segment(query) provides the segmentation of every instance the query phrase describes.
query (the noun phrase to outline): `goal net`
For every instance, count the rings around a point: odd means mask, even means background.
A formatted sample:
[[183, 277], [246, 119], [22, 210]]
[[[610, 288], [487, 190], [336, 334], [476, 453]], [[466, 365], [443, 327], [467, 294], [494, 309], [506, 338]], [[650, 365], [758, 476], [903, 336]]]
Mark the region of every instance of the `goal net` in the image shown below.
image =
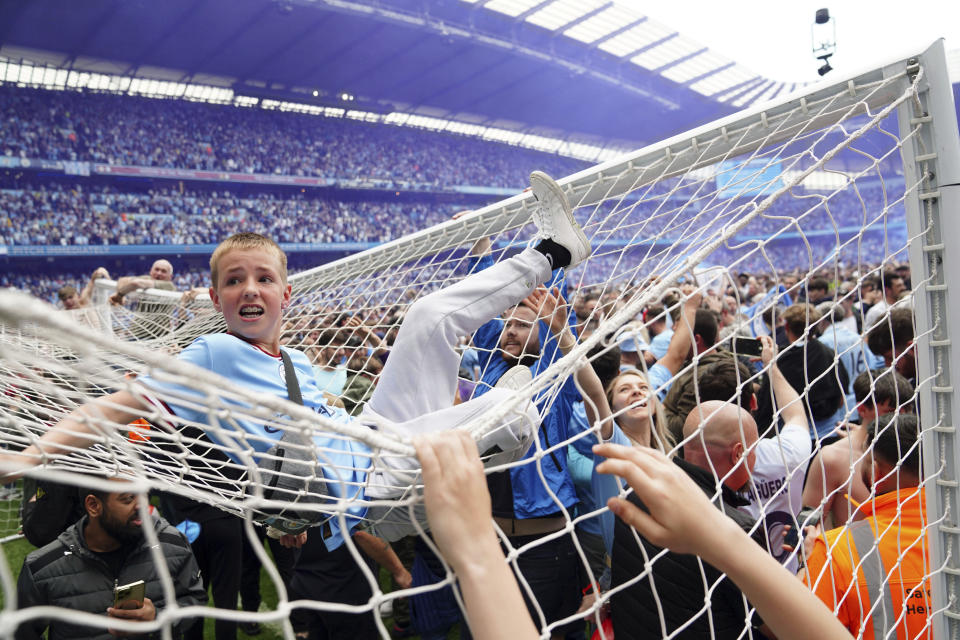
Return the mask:
[[[802, 550], [784, 550], [784, 534], [811, 524], [850, 528], [854, 518], [877, 509], [878, 493], [867, 491], [856, 517], [847, 505], [871, 447], [851, 435], [843, 439], [839, 478], [820, 452], [837, 437], [835, 423], [891, 411], [920, 413], [920, 438], [903, 460], [922, 447], [924, 473], [918, 487], [898, 489], [926, 508], [916, 539], [900, 541], [904, 563], [921, 548], [921, 575], [908, 603], [895, 595], [886, 630], [901, 629], [919, 606], [928, 631], [945, 622], [945, 534], [937, 529], [953, 501], [949, 374], [941, 349], [950, 344], [943, 285], [948, 260], [936, 193], [944, 151], [934, 134], [949, 137], [953, 110], [935, 109], [929, 94], [949, 90], [939, 45], [928, 52], [725, 119], [559, 180], [594, 250], [588, 261], [562, 275], [580, 340], [574, 350], [544, 369], [513, 399], [464, 426], [479, 437], [535, 400], [542, 417], [560, 409], [562, 388], [585, 359], [596, 365], [616, 349], [646, 372], [674, 336], [688, 330], [680, 284], [694, 284], [717, 327], [714, 340], [701, 331], [694, 352], [659, 389], [654, 420], [683, 420], [683, 398], [695, 404], [707, 397], [703, 372], [715, 372], [718, 347], [733, 364], [728, 402], [756, 395], [759, 442], [775, 442], [779, 452], [741, 492], [758, 538], [792, 571], [803, 565]], [[223, 320], [203, 295], [189, 301], [148, 291], [128, 309], [100, 305], [77, 316], [12, 293], [0, 293], [0, 446], [12, 454], [33, 443], [77, 407], [94, 403], [83, 419], [86, 434], [30, 470], [28, 475], [83, 485], [92, 472], [125, 475], [138, 490], [156, 490], [198, 500], [251, 520], [282, 508], [292, 500], [321, 520], [363, 518], [375, 533], [384, 507], [397, 506], [390, 517], [409, 518], [420, 499], [417, 484], [396, 486], [396, 498], [373, 500], [364, 495], [362, 470], [414, 452], [403, 434], [333, 421], [278, 397], [261, 394], [174, 358], [198, 336], [225, 331]], [[533, 197], [523, 194], [339, 261], [290, 276], [294, 296], [285, 316], [282, 344], [306, 352], [331, 396], [354, 413], [366, 402], [406, 312], [416, 300], [530, 245]], [[682, 621], [656, 596], [664, 555], [652, 553], [640, 572], [624, 577], [614, 558], [612, 586], [575, 537], [584, 583], [600, 594], [585, 613], [550, 619], [537, 605], [536, 624], [546, 635], [581, 618], [597, 625], [612, 600], [615, 621], [618, 599], [642, 587], [653, 593], [648, 627], [668, 637], [711, 627], [713, 619], [731, 615], [714, 596], [723, 580], [702, 567], [692, 579], [705, 596]], [[322, 495], [267, 497], [252, 451], [263, 444], [240, 426], [244, 421], [291, 433], [326, 435], [303, 444], [312, 474], [325, 480]], [[527, 457], [486, 470], [511, 474], [528, 467], [537, 486], [513, 488], [543, 494], [564, 519], [563, 536], [603, 518], [606, 507], [564, 498], [543, 468], [571, 454], [580, 440], [597, 442], [598, 426], [539, 436]], [[787, 446], [786, 406], [778, 404], [768, 384], [769, 369], [750, 359], [732, 338], [777, 335], [790, 362], [813, 442], [799, 455]], [[366, 573], [374, 597], [362, 607], [288, 599], [276, 572], [269, 572], [281, 598], [274, 610], [243, 616], [263, 622], [284, 622], [295, 607], [373, 612], [408, 591], [383, 592], [375, 575]], [[485, 373], [481, 365], [502, 357], [499, 350], [463, 338], [461, 351], [478, 355], [463, 360], [457, 396], [468, 401]], [[0, 634], [35, 619], [66, 620], [77, 613], [65, 610], [12, 610], [0, 611]], [[123, 390], [145, 400], [134, 421], [115, 422], [107, 394]], [[895, 349], [873, 353], [866, 342], [868, 302], [875, 302], [872, 317]], [[676, 431], [666, 448], [672, 455], [699, 444], [705, 427]], [[860, 612], [889, 613], [875, 602], [863, 602], [854, 586], [830, 605], [839, 613], [853, 601]], [[894, 319], [900, 309], [912, 310], [910, 351], [900, 349]], [[503, 535], [513, 565], [553, 536], [518, 543]], [[154, 626], [167, 629], [178, 619], [199, 614], [170, 604]], [[898, 593], [904, 576], [899, 562], [883, 571], [881, 586]], [[737, 604], [745, 638], [760, 622], [746, 600]], [[892, 404], [877, 397], [897, 372], [905, 375]], [[614, 417], [626, 430], [636, 403], [621, 406], [613, 398]], [[834, 305], [796, 306], [801, 300], [815, 302], [820, 279]], [[186, 405], [205, 419], [190, 421], [163, 409]], [[803, 504], [804, 483], [821, 487], [815, 504]], [[891, 272], [909, 279], [908, 294], [900, 300]], [[148, 390], [136, 380], [146, 375], [169, 384]], [[209, 608], [200, 615], [237, 619], [239, 613]], [[828, 358], [813, 361], [814, 343], [824, 344]], [[348, 465], [338, 453], [362, 442]], [[83, 623], [106, 628], [108, 619], [91, 615]], [[450, 577], [415, 593], [438, 590], [452, 583]], [[13, 583], [4, 579], [4, 601], [11, 602]], [[848, 343], [838, 337], [840, 326], [855, 337]], [[730, 475], [716, 479], [715, 498]]]

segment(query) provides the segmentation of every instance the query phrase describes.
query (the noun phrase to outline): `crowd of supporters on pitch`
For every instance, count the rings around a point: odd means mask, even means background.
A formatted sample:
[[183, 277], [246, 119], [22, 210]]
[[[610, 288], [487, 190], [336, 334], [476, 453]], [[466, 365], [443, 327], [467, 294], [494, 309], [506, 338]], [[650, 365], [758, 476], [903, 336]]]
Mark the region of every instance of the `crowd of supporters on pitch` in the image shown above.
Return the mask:
[[[810, 533], [805, 549], [795, 554], [783, 549], [780, 521], [764, 522], [755, 530], [747, 505], [739, 504], [740, 524], [789, 569], [829, 567], [829, 548], [817, 540], [843, 537], [853, 521], [852, 508], [840, 497], [846, 492], [859, 503], [903, 506], [893, 517], [898, 522], [918, 509], [915, 461], [892, 460], [898, 479], [854, 486], [849, 460], [863, 455], [872, 440], [885, 438], [883, 446], [906, 451], [916, 439], [916, 419], [896, 417], [917, 411], [912, 390], [917, 378], [912, 342], [909, 267], [889, 261], [877, 266], [842, 266], [838, 260], [828, 269], [733, 269], [716, 288], [692, 295], [674, 290], [649, 303], [613, 334], [615, 360], [608, 388], [617, 423], [623, 427], [637, 405], [648, 403], [647, 417], [670, 435], [664, 453], [684, 452], [684, 470], [710, 490], [739, 473], [710, 448], [709, 467], [696, 463], [697, 442], [686, 425], [703, 423], [698, 413], [719, 403], [753, 428], [726, 430], [731, 442], [710, 444], [725, 451], [740, 444], [774, 443], [775, 464], [753, 469], [751, 490], [738, 485], [740, 500], [757, 500], [761, 516], [777, 510], [797, 528], [819, 522], [824, 531]], [[313, 363], [318, 381], [355, 412], [369, 396], [412, 296], [400, 295], [389, 305], [362, 288], [337, 296], [337, 302], [310, 302], [308, 293], [287, 320], [281, 342], [304, 351]], [[611, 530], [613, 549], [605, 559], [602, 542], [593, 545], [601, 557], [592, 569], [601, 589], [615, 588], [610, 610], [616, 634], [630, 638], [656, 632], [662, 620], [652, 609], [648, 581], [625, 583], [644, 569], [645, 557], [654, 558], [661, 550], [644, 539], [642, 552], [621, 522]], [[715, 638], [740, 637], [749, 612], [733, 586], [729, 594], [705, 593], [701, 570], [713, 581], [711, 571], [669, 552], [652, 564], [651, 574], [658, 585], [675, 584], [693, 608], [662, 602], [664, 620], [671, 629], [692, 619], [698, 633], [707, 627], [701, 611], [705, 597], [710, 597]], [[575, 327], [582, 340], [655, 281], [655, 274], [637, 273], [624, 284], [574, 287], [569, 293]], [[746, 387], [741, 383], [756, 372], [756, 361], [732, 354], [729, 338], [765, 332], [779, 344], [780, 354], [773, 357], [779, 372], [770, 369]], [[855, 590], [819, 586], [813, 590], [853, 633], [862, 627], [863, 619], [851, 612], [861, 594]], [[687, 330], [691, 335], [683, 350], [687, 372], [670, 370], [664, 390], [650, 378], [665, 360], [659, 350]], [[618, 407], [614, 381], [625, 371], [639, 380], [650, 379], [648, 395]], [[467, 355], [479, 345], [464, 342], [460, 392], [466, 398], [480, 377]], [[837, 254], [831, 241], [801, 246], [800, 264], [812, 254], [821, 261]], [[613, 252], [588, 261], [609, 275], [620, 256]], [[906, 619], [911, 630], [929, 603], [920, 595]], [[436, 265], [422, 279], [448, 281], [450, 266]], [[574, 517], [590, 513], [595, 506], [578, 496], [582, 506], [568, 505]], [[879, 253], [882, 241], [862, 237], [859, 247]], [[675, 313], [693, 298], [696, 311], [685, 320]], [[882, 538], [874, 542], [885, 555], [898, 550]], [[887, 513], [878, 507], [870, 517], [887, 525]], [[911, 335], [900, 343], [904, 312]], [[418, 622], [396, 618], [401, 632]], [[833, 452], [841, 459], [840, 473], [831, 470]], [[853, 345], [842, 346], [840, 334], [853, 335]], [[518, 515], [507, 519], [518, 528], [527, 519]], [[528, 544], [528, 538], [558, 533], [553, 531], [519, 536]], [[591, 584], [586, 581], [574, 586], [590, 595]], [[577, 531], [584, 549], [590, 532]], [[786, 421], [781, 429], [774, 428], [777, 413]], [[821, 509], [812, 515], [802, 513], [801, 507]], [[698, 368], [689, 369], [692, 357], [699, 357]], [[574, 270], [568, 277], [573, 284], [581, 272]], [[878, 327], [870, 327], [870, 316], [880, 319]], [[791, 254], [777, 254], [778, 266]], [[848, 423], [844, 431], [835, 431], [838, 422]], [[391, 285], [403, 291], [402, 277]], [[902, 547], [924, 549], [907, 541]], [[524, 552], [534, 555], [539, 543]]]
[[532, 169], [546, 170], [554, 175], [566, 175], [586, 167], [580, 161], [470, 138], [390, 126], [371, 125], [345, 119], [328, 118], [260, 109], [92, 93], [62, 92], [0, 87], [0, 155], [55, 160], [88, 161], [109, 164], [362, 180], [367, 179], [441, 187], [464, 185], [523, 188]]

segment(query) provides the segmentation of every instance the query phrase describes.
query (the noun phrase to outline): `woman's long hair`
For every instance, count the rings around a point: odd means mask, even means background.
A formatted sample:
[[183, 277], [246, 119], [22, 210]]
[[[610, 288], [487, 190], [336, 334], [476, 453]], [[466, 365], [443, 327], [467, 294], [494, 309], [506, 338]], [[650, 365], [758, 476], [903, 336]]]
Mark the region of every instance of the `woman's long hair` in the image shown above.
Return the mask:
[[[650, 388], [650, 401], [654, 409], [651, 415], [651, 441], [646, 445], [659, 450], [669, 456], [673, 456], [675, 443], [667, 426], [667, 420], [662, 405], [657, 396], [657, 389]], [[649, 379], [645, 373], [637, 369], [628, 369], [621, 372], [614, 378], [608, 384], [605, 390], [608, 403], [612, 412], [616, 415], [613, 404], [614, 387], [626, 376], [638, 376], [650, 385]]]

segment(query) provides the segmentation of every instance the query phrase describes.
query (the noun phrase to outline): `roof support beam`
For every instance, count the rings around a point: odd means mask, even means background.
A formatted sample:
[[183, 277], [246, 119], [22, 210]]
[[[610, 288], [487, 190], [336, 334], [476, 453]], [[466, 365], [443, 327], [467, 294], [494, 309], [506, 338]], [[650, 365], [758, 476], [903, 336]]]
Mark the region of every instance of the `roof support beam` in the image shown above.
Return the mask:
[[559, 35], [571, 28], [589, 19], [613, 6], [613, 2], [607, 2], [599, 7], [580, 16], [554, 29], [554, 34]]
[[779, 83], [779, 86], [778, 86], [776, 91], [772, 94], [771, 95], [769, 99], [772, 100], [776, 98], [778, 96], [783, 92], [787, 85], [787, 83]]
[[524, 21], [528, 17], [539, 11], [549, 5], [556, 1], [554, 0], [543, 0], [525, 11], [519, 14], [515, 17], [515, 21], [520, 22]]
[[679, 36], [679, 32], [675, 32], [664, 37], [649, 43], [643, 46], [620, 57], [621, 60], [628, 60], [644, 52], [661, 45]]
[[[394, 73], [394, 83], [387, 85], [383, 85], [381, 93], [386, 96], [393, 96], [398, 88], [404, 87], [413, 82], [420, 76], [421, 70], [417, 69], [412, 72], [403, 73], [399, 72]], [[417, 49], [428, 46], [428, 38], [419, 38], [414, 40], [412, 45], [407, 46], [403, 49], [402, 54], [409, 54]], [[402, 53], [398, 51], [398, 56]]]
[[273, 3], [267, 3], [261, 10], [253, 13], [248, 20], [244, 21], [238, 28], [234, 30], [224, 38], [205, 56], [196, 62], [191, 69], [190, 68], [184, 78], [189, 78], [194, 76], [205, 67], [207, 63], [218, 55], [226, 48], [237, 41], [240, 35], [260, 22], [265, 14], [275, 9]]
[[761, 91], [773, 81], [765, 81], [762, 77], [758, 77], [757, 81], [747, 86], [740, 90], [726, 96], [720, 101], [729, 103], [751, 93]]
[[91, 28], [79, 39], [77, 44], [68, 54], [71, 66], [80, 54], [101, 29], [105, 26], [108, 21], [116, 12], [119, 2], [116, 0], [109, 4], [106, 9], [97, 15]]
[[[462, 86], [475, 78], [500, 66], [509, 61], [510, 55], [505, 55], [499, 60], [476, 69], [473, 73], [460, 76], [456, 81], [429, 93], [422, 94], [413, 106], [414, 109], [424, 106], [431, 106], [430, 101], [443, 94]], [[469, 47], [463, 47], [454, 54], [446, 58], [444, 62], [449, 62], [455, 60], [469, 51]]]
[[17, 21], [20, 16], [31, 3], [30, 0], [19, 0], [14, 7], [12, 1], [6, 4], [0, 13], [3, 19], [0, 23], [0, 47], [4, 44], [7, 38], [10, 34], [14, 33]]
[[653, 70], [654, 73], [660, 74], [664, 71], [689, 60], [698, 56], [699, 56], [708, 51], [708, 48], [704, 47], [702, 48], [682, 56]]
[[649, 19], [646, 15], [617, 29], [589, 43], [589, 46], [595, 47], [645, 22]]
[[755, 103], [777, 83], [770, 79], [769, 81], [765, 82], [757, 89], [753, 91], [744, 93], [741, 97], [745, 103], [743, 104], [751, 105]]
[[[496, 95], [511, 91], [515, 87], [527, 82], [531, 79], [541, 75], [539, 69], [535, 69], [530, 73], [519, 77], [510, 82], [500, 86], [494, 90], [487, 93], [484, 97], [484, 101], [487, 101]], [[454, 111], [460, 112], [464, 110], [475, 101], [471, 99], [468, 103], [460, 105], [454, 108]], [[499, 119], [503, 116], [494, 116], [483, 122], [488, 123], [496, 119]]]
[[710, 70], [692, 78], [682, 83], [683, 86], [690, 86], [702, 80], [734, 66], [736, 63], [732, 61]]
[[374, 22], [371, 28], [366, 31], [354, 41], [348, 42], [326, 57], [322, 60], [318, 60], [313, 66], [305, 70], [298, 75], [306, 81], [314, 82], [314, 76], [323, 69], [331, 65], [334, 65], [336, 60], [347, 51], [358, 46], [362, 46], [362, 43], [368, 41], [378, 32], [385, 28], [384, 23]]
[[715, 100], [720, 101], [724, 95], [730, 92], [746, 86], [756, 86], [756, 84], [763, 81], [762, 76], [755, 76], [747, 80], [735, 84], [709, 95], [708, 97]]
[[250, 78], [268, 64], [290, 49], [298, 44], [305, 38], [314, 33], [328, 18], [328, 14], [321, 14], [321, 18], [310, 23], [306, 28], [287, 40], [279, 47], [263, 55], [259, 63], [244, 72], [240, 78], [238, 78], [238, 82], [242, 82]]

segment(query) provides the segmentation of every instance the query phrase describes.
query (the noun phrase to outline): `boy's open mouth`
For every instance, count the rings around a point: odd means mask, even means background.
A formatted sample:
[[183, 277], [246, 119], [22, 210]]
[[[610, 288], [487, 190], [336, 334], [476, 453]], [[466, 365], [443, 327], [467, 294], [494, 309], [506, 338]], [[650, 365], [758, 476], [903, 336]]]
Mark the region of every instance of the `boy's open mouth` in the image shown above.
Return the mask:
[[254, 305], [245, 305], [240, 308], [239, 314], [242, 318], [247, 319], [254, 319], [259, 317], [263, 315], [264, 311], [262, 307]]

